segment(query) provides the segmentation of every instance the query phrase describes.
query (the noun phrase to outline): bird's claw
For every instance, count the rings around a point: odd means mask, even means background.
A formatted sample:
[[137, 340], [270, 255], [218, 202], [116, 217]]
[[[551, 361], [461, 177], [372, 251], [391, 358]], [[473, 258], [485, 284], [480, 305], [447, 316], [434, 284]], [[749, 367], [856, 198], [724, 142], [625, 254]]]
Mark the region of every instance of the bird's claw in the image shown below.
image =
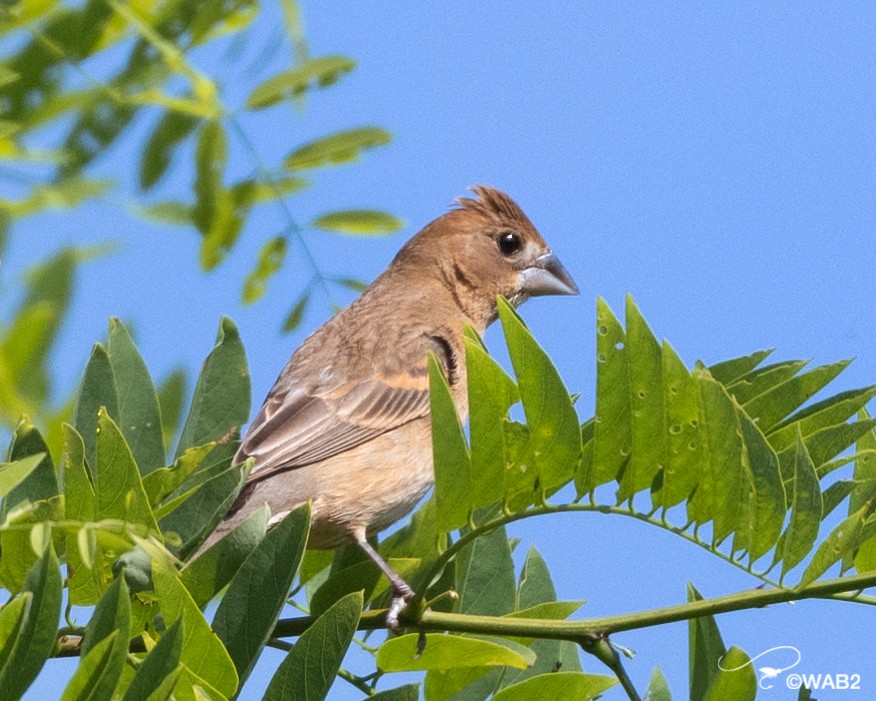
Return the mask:
[[393, 585], [393, 595], [386, 618], [387, 627], [392, 633], [397, 635], [401, 633], [401, 628], [399, 620], [399, 616], [414, 596], [413, 590], [405, 582], [400, 582]]

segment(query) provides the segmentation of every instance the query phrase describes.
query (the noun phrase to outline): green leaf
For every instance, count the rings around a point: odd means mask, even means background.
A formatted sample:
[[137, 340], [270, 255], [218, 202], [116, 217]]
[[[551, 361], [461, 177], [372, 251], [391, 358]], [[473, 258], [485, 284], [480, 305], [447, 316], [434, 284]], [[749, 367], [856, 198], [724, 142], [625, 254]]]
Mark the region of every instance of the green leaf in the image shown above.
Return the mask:
[[471, 501], [472, 465], [466, 442], [450, 389], [440, 364], [434, 354], [429, 353], [430, 403], [435, 484], [435, 491], [439, 529], [449, 531], [465, 524], [473, 508]]
[[215, 448], [216, 443], [207, 443], [207, 444], [187, 449], [182, 455], [175, 460], [172, 466], [159, 468], [144, 476], [143, 483], [150, 504], [155, 508], [187, 480], [186, 479], [202, 465], [207, 457]]
[[296, 170], [335, 165], [357, 161], [363, 151], [386, 145], [392, 140], [392, 134], [380, 128], [371, 126], [357, 128], [335, 133], [299, 147], [287, 156], [284, 162], [284, 167], [290, 170]]
[[776, 363], [755, 370], [727, 385], [728, 392], [734, 396], [739, 403], [743, 404], [778, 386], [795, 375], [809, 363], [804, 360], [790, 360]]
[[675, 351], [668, 343], [664, 342], [662, 348], [662, 368], [666, 417], [668, 427], [666, 465], [656, 480], [652, 494], [652, 503], [665, 509], [687, 500], [697, 486], [700, 473], [705, 469], [707, 460], [706, 445], [702, 439], [699, 386]]
[[[713, 616], [702, 616], [688, 621], [689, 634], [689, 669], [690, 701], [705, 701], [709, 689], [720, 672], [718, 662], [727, 652]], [[702, 600], [702, 596], [690, 582], [687, 586], [687, 598], [689, 602]]]
[[[311, 615], [316, 616], [320, 615], [344, 596], [353, 592], [362, 592], [364, 601], [368, 602], [372, 599], [382, 574], [357, 546], [339, 550], [334, 559], [328, 576], [309, 598], [309, 607]], [[388, 564], [404, 578], [405, 573], [397, 571], [394, 561], [388, 559]], [[353, 557], [347, 557], [348, 552]]]
[[5, 497], [12, 490], [23, 482], [43, 461], [47, 455], [43, 453], [38, 453], [15, 461], [0, 464], [0, 497]]
[[669, 687], [667, 682], [659, 667], [655, 667], [651, 676], [645, 698], [649, 701], [672, 701]]
[[844, 422], [866, 405], [876, 394], [876, 388], [871, 387], [860, 390], [853, 390], [835, 395], [805, 408], [782, 422], [779, 427], [770, 434], [769, 441], [777, 451], [793, 446], [796, 441], [797, 423], [804, 438], [820, 430]]
[[351, 71], [356, 65], [353, 60], [338, 55], [330, 55], [308, 60], [292, 69], [279, 73], [256, 87], [247, 99], [247, 107], [251, 109], [260, 109], [301, 94], [315, 83], [320, 87], [325, 87], [334, 83], [342, 75]]
[[142, 474], [147, 474], [166, 463], [159, 405], [154, 385], [144, 362], [125, 327], [120, 320], [112, 318], [109, 327], [108, 354], [119, 404], [119, 425]]
[[164, 698], [169, 698], [169, 689], [167, 696], [161, 696], [157, 693], [168, 681], [171, 688], [175, 682], [181, 657], [184, 635], [182, 618], [178, 618], [172, 625], [167, 628], [155, 646], [139, 666], [124, 695], [122, 701], [157, 701], [155, 697]]
[[[48, 260], [27, 272], [27, 290], [24, 300], [16, 312], [12, 327], [8, 329], [0, 343], [0, 356], [8, 364], [16, 390], [29, 399], [41, 403], [47, 398], [50, 390], [49, 377], [46, 363], [62, 326], [61, 321], [66, 315], [73, 290], [78, 252], [72, 248], [64, 248]], [[44, 198], [46, 206], [52, 202], [47, 191], [51, 189], [47, 185], [45, 190], [36, 190], [34, 196]], [[40, 205], [34, 200], [33, 206]]]
[[756, 419], [761, 430], [768, 434], [784, 418], [826, 385], [848, 366], [850, 361], [843, 361], [823, 366], [791, 378], [743, 404], [746, 411], [752, 418]]
[[95, 464], [95, 490], [98, 519], [116, 519], [141, 526], [145, 532], [140, 535], [160, 532], [144, 488], [137, 465], [129, 448], [117, 424], [110, 418], [105, 410], [101, 409], [98, 414], [98, 431]]
[[421, 655], [417, 656], [418, 644], [418, 634], [411, 634], [389, 639], [382, 644], [377, 654], [377, 667], [386, 672], [453, 669], [467, 667], [496, 666], [507, 666], [523, 669], [531, 663], [518, 652], [497, 643], [473, 638], [442, 634], [426, 634], [426, 646]]
[[471, 498], [473, 507], [478, 508], [498, 501], [511, 490], [505, 488], [505, 466], [504, 424], [507, 419], [509, 409], [514, 402], [520, 400], [516, 384], [488, 354], [478, 338], [467, 335], [465, 339], [468, 380], [469, 423], [471, 442], [471, 462], [476, 468], [472, 470]]
[[291, 332], [299, 327], [303, 319], [304, 313], [309, 303], [311, 295], [310, 288], [306, 288], [290, 310], [285, 319], [281, 330], [285, 333]]
[[757, 694], [758, 686], [753, 662], [744, 651], [732, 645], [720, 661], [721, 669], [714, 678], [705, 696], [705, 701], [723, 701], [727, 699], [733, 699], [733, 701], [753, 701]]
[[369, 701], [419, 701], [419, 684], [408, 684], [403, 686], [383, 691], [368, 697]]
[[527, 609], [543, 603], [556, 601], [556, 591], [548, 567], [533, 543], [528, 550], [521, 573], [517, 594], [517, 609]]
[[252, 304], [263, 296], [267, 289], [267, 285], [271, 277], [281, 268], [287, 252], [287, 239], [283, 236], [277, 236], [268, 240], [261, 248], [255, 269], [246, 277], [242, 292], [242, 303], [247, 304]]
[[763, 435], [751, 419], [741, 409], [737, 409], [737, 414], [744, 444], [744, 459], [751, 475], [754, 492], [754, 500], [746, 546], [752, 564], [774, 546], [779, 538], [787, 507], [785, 490], [782, 480], [778, 458]]
[[9, 490], [2, 504], [2, 514], [7, 514], [12, 507], [26, 499], [32, 503], [54, 497], [60, 492], [54, 465], [45, 441], [36, 427], [25, 418], [21, 420], [14, 430], [12, 445], [10, 449], [10, 461], [14, 462], [38, 455], [42, 455], [40, 461], [23, 480]]
[[97, 342], [93, 347], [81, 382], [73, 417], [73, 424], [84, 442], [86, 463], [93, 468], [95, 464], [95, 447], [98, 424], [98, 411], [103, 406], [111, 417], [119, 418], [118, 397], [111, 363], [106, 348]]
[[220, 121], [212, 120], [204, 122], [199, 133], [196, 152], [195, 204], [192, 210], [192, 220], [203, 237], [201, 249], [201, 265], [204, 270], [211, 270], [222, 261], [235, 241], [240, 229], [240, 222], [234, 220], [234, 207], [230, 192], [223, 187], [223, 176], [227, 161], [227, 146], [225, 134]]
[[527, 421], [530, 438], [530, 451], [538, 481], [538, 488], [544, 493], [569, 481], [575, 473], [582, 450], [580, 423], [569, 394], [554, 366], [507, 301], [500, 299], [498, 310]]
[[235, 665], [241, 685], [247, 679], [272, 633], [276, 621], [288, 595], [306, 545], [310, 521], [310, 507], [306, 504], [291, 512], [265, 535], [234, 576], [217, 610], [212, 627], [224, 645]]
[[157, 392], [162, 421], [162, 435], [165, 446], [170, 446], [178, 431], [186, 394], [186, 372], [179, 368], [168, 375], [158, 388]]
[[223, 317], [217, 337], [216, 344], [205, 361], [198, 379], [191, 405], [176, 453], [177, 458], [188, 448], [224, 439], [233, 431], [237, 431], [248, 418], [250, 406], [250, 378], [244, 350], [237, 328], [229, 318]]
[[273, 677], [264, 696], [265, 701], [318, 701], [326, 697], [355, 632], [362, 611], [363, 603], [361, 594], [356, 592], [342, 598], [317, 619], [309, 629], [305, 631], [280, 665]]
[[246, 559], [265, 536], [269, 516], [268, 509], [264, 506], [256, 511], [240, 524], [185, 566], [181, 572], [181, 580], [201, 609], [230, 582]]
[[184, 636], [181, 655], [181, 661], [188, 673], [209, 689], [214, 689], [227, 698], [231, 697], [238, 688], [238, 680], [233, 661], [219, 639], [210, 628], [197, 605], [180, 582], [171, 566], [159, 560], [153, 560], [153, 576], [157, 600], [166, 625], [170, 626], [180, 618], [183, 622]]
[[825, 540], [821, 542], [802, 577], [798, 587], [804, 587], [814, 581], [828, 570], [832, 565], [845, 557], [859, 545], [862, 539], [864, 523], [872, 511], [872, 504], [866, 503], [836, 526]]
[[618, 502], [629, 500], [638, 492], [650, 486], [659, 471], [667, 451], [668, 429], [664, 398], [661, 347], [629, 294], [626, 299], [626, 348], [629, 382], [631, 421], [631, 453], [620, 480]]
[[[98, 603], [88, 624], [82, 646], [83, 668], [90, 668], [75, 676], [65, 692], [70, 698], [94, 700], [111, 699], [117, 685], [127, 658], [131, 624], [131, 612], [130, 595], [122, 577], [118, 577], [111, 585]], [[110, 647], [93, 658], [101, 661], [92, 667], [92, 661], [87, 660], [89, 653], [96, 649], [104, 640], [112, 640]]]
[[7, 601], [0, 609], [0, 686], [2, 686], [6, 678], [11, 676], [14, 671], [9, 669], [9, 662], [14, 659], [14, 653], [21, 640], [20, 631], [28, 618], [33, 596], [29, 591]]
[[171, 162], [175, 151], [185, 139], [200, 122], [198, 118], [190, 114], [168, 109], [156, 125], [147, 141], [142, 153], [140, 162], [139, 185], [142, 190], [148, 190], [158, 182], [165, 173]]
[[200, 484], [199, 484], [173, 500], [162, 509], [162, 515], [159, 522], [164, 533], [173, 532], [178, 534], [182, 543], [177, 554], [183, 559], [187, 558], [201, 542], [224, 517], [242, 488], [251, 467], [251, 462], [229, 467], [233, 454], [229, 446], [221, 445], [215, 448], [214, 452], [225, 450], [223, 461], [227, 468]]
[[629, 375], [627, 366], [626, 339], [622, 326], [603, 299], [598, 298], [596, 315], [597, 327], [597, 359], [596, 408], [592, 455], [589, 459], [589, 467], [575, 480], [579, 493], [584, 494], [598, 486], [616, 478], [627, 463], [632, 443], [630, 413]]
[[404, 222], [395, 216], [385, 212], [369, 209], [352, 209], [329, 212], [318, 217], [310, 224], [315, 228], [333, 232], [358, 236], [363, 235], [384, 235], [392, 233], [404, 227]]
[[702, 452], [702, 459], [696, 491], [688, 503], [688, 515], [693, 522], [702, 523], [713, 520], [713, 542], [719, 543], [738, 526], [740, 519], [748, 516], [749, 502], [747, 498], [743, 501], [741, 496], [750, 494], [750, 474], [743, 463], [743, 444], [735, 406], [724, 388], [704, 373], [695, 375], [699, 392], [699, 411], [701, 419], [696, 440]]
[[788, 526], [784, 534], [781, 552], [783, 576], [801, 561], [810, 551], [817, 537], [822, 517], [823, 506], [819, 482], [813, 465], [799, 432], [793, 463], [793, 477], [790, 496], [791, 515]]
[[[853, 513], [862, 507], [872, 496], [872, 490], [867, 487], [876, 477], [876, 431], [871, 430], [859, 438], [856, 445], [856, 452], [858, 456], [855, 462], [853, 477], [859, 485], [852, 492], [849, 502], [849, 514]], [[871, 538], [862, 543], [854, 558], [854, 567], [860, 572], [876, 570], [876, 539]], [[865, 420], [870, 418], [866, 410], [861, 409], [858, 414], [858, 419]]]
[[455, 561], [456, 575], [456, 589], [459, 595], [458, 607], [461, 613], [476, 615], [502, 615], [515, 611], [516, 597], [516, 584], [510, 546], [505, 529], [501, 527], [494, 530], [477, 539], [461, 550]]
[[529, 701], [533, 699], [578, 699], [585, 701], [599, 697], [606, 690], [617, 684], [617, 679], [609, 676], [586, 674], [578, 672], [565, 672], [561, 672], [542, 674], [507, 687], [492, 697], [494, 701]]
[[3, 670], [3, 676], [0, 682], [5, 697], [12, 699], [19, 698], [36, 678], [53, 649], [55, 643], [58, 620], [60, 616], [62, 587], [58, 560], [50, 542], [28, 574], [22, 590], [30, 593], [30, 605], [26, 610], [25, 617], [17, 634], [17, 643]]
[[114, 630], [110, 635], [102, 640], [91, 650], [89, 654], [84, 656], [61, 696], [61, 701], [107, 701], [111, 699], [112, 690], [118, 682], [122, 666], [116, 664], [117, 654], [117, 642], [122, 635]]
[[[75, 522], [88, 523], [96, 519], [96, 502], [94, 490], [85, 466], [84, 443], [82, 438], [74, 428], [68, 424], [64, 424], [64, 447], [63, 472], [65, 518]], [[93, 605], [100, 598], [101, 592], [100, 566], [95, 566], [96, 561], [102, 561], [102, 553], [98, 552], [96, 541], [93, 562], [89, 565], [80, 551], [79, 540], [84, 529], [77, 532], [67, 531], [65, 535], [68, 580], [67, 585], [71, 603], [75, 605]]]
[[[749, 355], [725, 361], [720, 362], [708, 367], [709, 372], [714, 379], [724, 385], [728, 385], [739, 379], [750, 372], [775, 351], [772, 349], [766, 350], [758, 351]], [[657, 673], [656, 667], [654, 672]]]

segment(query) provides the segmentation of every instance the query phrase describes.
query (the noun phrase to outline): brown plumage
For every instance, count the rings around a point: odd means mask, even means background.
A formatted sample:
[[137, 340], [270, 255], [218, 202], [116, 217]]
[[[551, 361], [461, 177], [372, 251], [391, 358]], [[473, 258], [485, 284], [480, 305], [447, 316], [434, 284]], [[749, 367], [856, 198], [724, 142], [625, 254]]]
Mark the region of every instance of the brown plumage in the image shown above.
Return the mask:
[[208, 541], [208, 545], [267, 503], [274, 521], [310, 499], [312, 511], [311, 547], [328, 548], [357, 541], [393, 581], [397, 596], [396, 615], [411, 592], [366, 543], [366, 538], [406, 515], [429, 489], [433, 481], [428, 388], [428, 352], [433, 351], [442, 364], [461, 418], [468, 415], [463, 330], [466, 322], [482, 333], [497, 315], [496, 297], [501, 294], [517, 305], [533, 294], [577, 294], [576, 286], [520, 207], [508, 195], [487, 186], [473, 187], [477, 199], [459, 198], [459, 207], [434, 220], [406, 243], [386, 270], [350, 305], [308, 337], [287, 363], [243, 439], [235, 461], [253, 457], [256, 462], [244, 488], [226, 518]]

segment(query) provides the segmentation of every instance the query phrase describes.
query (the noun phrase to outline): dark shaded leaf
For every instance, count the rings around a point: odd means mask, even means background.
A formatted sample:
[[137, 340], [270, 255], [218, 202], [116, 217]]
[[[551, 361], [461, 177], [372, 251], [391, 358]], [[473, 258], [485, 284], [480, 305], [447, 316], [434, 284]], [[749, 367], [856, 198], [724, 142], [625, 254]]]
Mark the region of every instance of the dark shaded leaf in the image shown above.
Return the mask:
[[354, 634], [362, 611], [363, 601], [360, 593], [352, 593], [341, 599], [319, 617], [309, 629], [305, 631], [280, 665], [269, 685], [264, 697], [265, 701], [319, 701], [326, 698]]
[[217, 337], [216, 344], [205, 361], [198, 379], [191, 405], [176, 453], [177, 458], [188, 448], [226, 439], [248, 420], [250, 404], [250, 378], [244, 350], [237, 328], [229, 318], [223, 317]]
[[181, 656], [184, 636], [183, 619], [179, 618], [166, 629], [155, 646], [146, 657], [138, 668], [126, 691], [122, 701], [152, 701], [154, 693], [166, 684], [172, 687], [177, 675]]
[[[236, 667], [240, 684], [245, 682], [272, 633], [276, 621], [288, 595], [306, 545], [310, 521], [310, 507], [306, 504], [291, 512], [265, 535], [234, 576], [217, 610], [212, 627], [224, 645]], [[358, 605], [361, 611], [361, 598]]]
[[[720, 672], [718, 664], [727, 652], [713, 616], [702, 616], [688, 621], [689, 634], [689, 673], [690, 695], [691, 701], [705, 701], [709, 689]], [[687, 586], [687, 598], [689, 602], [702, 600], [702, 596], [690, 582]]]
[[198, 124], [200, 120], [192, 115], [173, 110], [167, 110], [156, 125], [145, 145], [141, 156], [139, 176], [140, 189], [147, 190], [157, 183], [165, 173], [170, 164], [175, 151]]
[[30, 593], [30, 602], [17, 635], [17, 642], [4, 668], [0, 683], [4, 696], [11, 699], [19, 698], [36, 678], [53, 649], [61, 606], [62, 585], [59, 569], [60, 565], [50, 542], [28, 574], [22, 590]]
[[119, 425], [142, 474], [146, 474], [165, 464], [165, 454], [159, 405], [154, 385], [144, 362], [125, 327], [119, 319], [110, 319], [108, 347], [108, 354], [118, 399]]

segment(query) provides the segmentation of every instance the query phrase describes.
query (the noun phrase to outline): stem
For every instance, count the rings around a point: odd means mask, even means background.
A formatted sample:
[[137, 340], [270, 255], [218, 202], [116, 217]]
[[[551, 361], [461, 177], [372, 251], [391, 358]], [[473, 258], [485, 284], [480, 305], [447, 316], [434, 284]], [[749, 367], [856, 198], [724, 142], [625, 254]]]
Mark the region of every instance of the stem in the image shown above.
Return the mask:
[[[705, 616], [763, 607], [773, 604], [813, 598], [838, 598], [837, 594], [845, 594], [876, 586], [876, 572], [819, 581], [798, 589], [752, 589], [728, 595], [635, 613], [573, 621], [546, 619], [527, 619], [437, 612], [426, 610], [418, 621], [403, 619], [403, 623], [415, 624], [425, 630], [461, 632], [515, 637], [568, 640], [581, 645], [596, 636], [666, 624]], [[273, 634], [278, 637], [299, 636], [314, 622], [315, 618], [309, 616], [279, 620]], [[358, 627], [361, 631], [385, 628], [386, 610], [363, 611]]]

